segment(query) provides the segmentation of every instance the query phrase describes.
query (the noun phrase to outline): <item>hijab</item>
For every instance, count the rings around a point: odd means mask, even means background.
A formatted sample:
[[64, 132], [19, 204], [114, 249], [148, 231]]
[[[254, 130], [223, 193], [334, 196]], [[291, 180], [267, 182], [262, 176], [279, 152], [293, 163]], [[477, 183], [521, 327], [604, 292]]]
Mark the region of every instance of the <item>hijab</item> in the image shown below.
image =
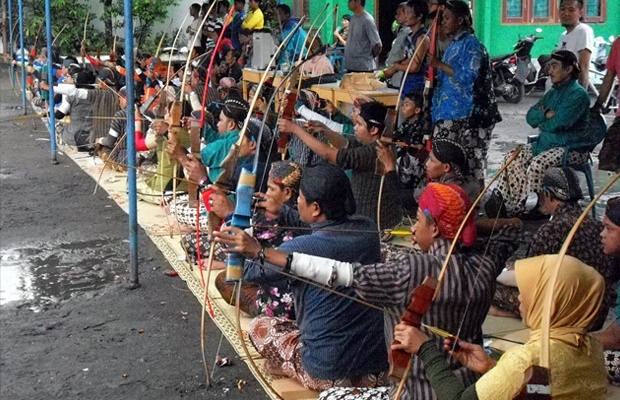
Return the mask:
[[[605, 282], [602, 276], [593, 268], [585, 264], [576, 258], [567, 255], [563, 258], [553, 292], [550, 325], [550, 338], [574, 346], [578, 346], [584, 343], [589, 346], [589, 341], [586, 336], [588, 330], [592, 325], [596, 317], [604, 295]], [[543, 312], [552, 271], [557, 263], [559, 255], [544, 255], [517, 261], [515, 265], [515, 274], [523, 305], [527, 310], [524, 322], [531, 330], [530, 342], [540, 340], [542, 325]]]

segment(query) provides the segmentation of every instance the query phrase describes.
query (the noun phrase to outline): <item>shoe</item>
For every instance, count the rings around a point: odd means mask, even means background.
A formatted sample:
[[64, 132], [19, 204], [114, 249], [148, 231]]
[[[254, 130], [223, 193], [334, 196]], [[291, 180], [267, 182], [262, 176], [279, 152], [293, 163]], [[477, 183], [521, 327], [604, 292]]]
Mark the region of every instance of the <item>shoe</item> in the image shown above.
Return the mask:
[[488, 218], [507, 218], [508, 214], [504, 203], [502, 194], [496, 189], [494, 189], [491, 195], [483, 207]]

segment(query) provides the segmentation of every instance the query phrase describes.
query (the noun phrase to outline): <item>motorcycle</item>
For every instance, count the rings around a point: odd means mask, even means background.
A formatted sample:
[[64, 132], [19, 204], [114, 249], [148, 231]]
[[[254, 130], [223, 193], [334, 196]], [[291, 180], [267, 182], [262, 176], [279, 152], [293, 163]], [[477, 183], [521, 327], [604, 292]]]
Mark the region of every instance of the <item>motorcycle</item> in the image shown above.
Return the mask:
[[594, 49], [590, 59], [590, 64], [589, 68], [590, 74], [590, 81], [595, 85], [601, 85], [606, 71], [606, 64], [608, 56], [608, 46], [610, 46], [613, 41], [614, 37], [610, 36], [610, 43], [600, 36], [599, 36], [594, 39]]
[[[534, 42], [543, 38], [534, 34], [519, 39], [513, 48], [514, 52], [490, 58], [493, 71], [493, 86], [496, 96], [502, 96], [507, 102], [516, 104], [520, 102], [526, 88], [531, 91], [536, 84], [541, 80], [543, 86], [547, 76], [543, 72], [543, 68], [539, 63], [533, 64], [531, 57], [531, 52]], [[542, 29], [538, 28], [535, 33], [542, 33]]]

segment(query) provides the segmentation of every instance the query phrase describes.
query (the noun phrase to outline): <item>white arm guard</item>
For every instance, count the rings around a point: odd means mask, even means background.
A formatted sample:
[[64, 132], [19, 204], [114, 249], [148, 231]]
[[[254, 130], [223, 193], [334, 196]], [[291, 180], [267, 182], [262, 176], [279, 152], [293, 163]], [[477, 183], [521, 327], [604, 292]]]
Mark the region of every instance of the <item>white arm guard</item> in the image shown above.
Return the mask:
[[333, 287], [342, 286], [348, 287], [352, 285], [353, 279], [352, 264], [338, 261], [326, 258], [299, 253], [293, 253], [293, 259], [291, 265], [291, 272], [297, 276], [309, 279], [318, 283]]
[[189, 99], [191, 103], [192, 109], [194, 111], [201, 110], [202, 106], [202, 105], [198, 97], [197, 93], [193, 92], [192, 91], [189, 95]]
[[65, 95], [82, 99], [87, 99], [88, 93], [88, 89], [77, 88], [72, 84], [60, 84], [54, 87], [54, 92], [58, 94]]
[[322, 123], [326, 125], [331, 131], [342, 133], [343, 131], [343, 124], [338, 123], [331, 120], [307, 108], [307, 107], [303, 105], [296, 110], [302, 117], [308, 121], [317, 121]]

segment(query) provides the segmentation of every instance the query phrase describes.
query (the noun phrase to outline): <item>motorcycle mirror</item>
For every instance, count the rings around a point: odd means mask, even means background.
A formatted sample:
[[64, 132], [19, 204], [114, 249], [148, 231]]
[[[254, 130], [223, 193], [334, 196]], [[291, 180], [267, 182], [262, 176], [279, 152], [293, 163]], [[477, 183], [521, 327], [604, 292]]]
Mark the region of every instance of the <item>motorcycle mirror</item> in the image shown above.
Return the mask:
[[542, 28], [536, 28], [535, 30], [537, 33], [541, 33], [543, 31]]

